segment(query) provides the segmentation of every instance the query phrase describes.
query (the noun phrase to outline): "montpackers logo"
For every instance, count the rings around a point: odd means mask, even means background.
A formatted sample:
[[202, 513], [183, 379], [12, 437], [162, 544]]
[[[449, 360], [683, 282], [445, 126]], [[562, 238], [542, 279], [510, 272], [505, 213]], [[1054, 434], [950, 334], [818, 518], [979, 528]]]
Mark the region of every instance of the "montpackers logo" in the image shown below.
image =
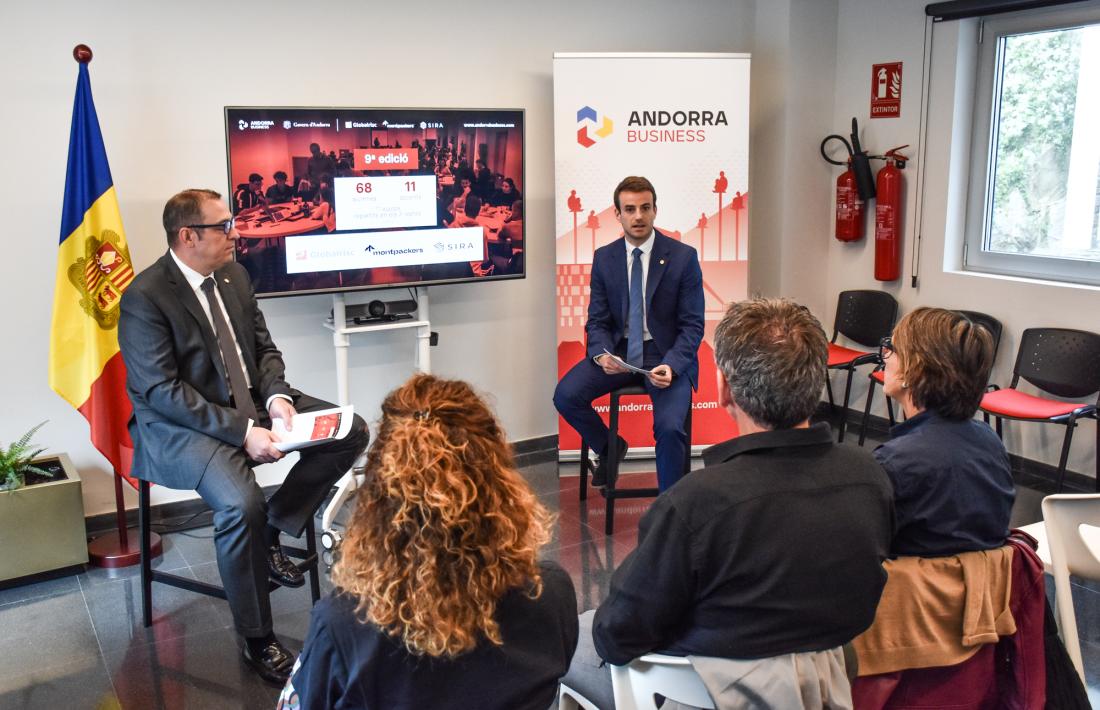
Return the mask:
[[122, 238], [114, 231], [104, 230], [101, 240], [91, 235], [85, 242], [85, 256], [78, 259], [69, 268], [67, 274], [70, 281], [81, 294], [80, 306], [104, 330], [116, 327], [119, 317], [119, 301], [124, 290], [135, 277], [127, 248], [121, 244]]

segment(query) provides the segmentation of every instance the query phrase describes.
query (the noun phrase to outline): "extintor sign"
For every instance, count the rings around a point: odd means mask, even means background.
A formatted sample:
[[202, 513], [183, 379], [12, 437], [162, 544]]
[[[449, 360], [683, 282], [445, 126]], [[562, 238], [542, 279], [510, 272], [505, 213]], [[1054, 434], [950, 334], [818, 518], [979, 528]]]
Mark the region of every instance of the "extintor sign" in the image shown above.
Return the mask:
[[871, 91], [870, 118], [895, 118], [900, 117], [900, 112], [902, 81], [902, 62], [873, 64], [871, 76]]

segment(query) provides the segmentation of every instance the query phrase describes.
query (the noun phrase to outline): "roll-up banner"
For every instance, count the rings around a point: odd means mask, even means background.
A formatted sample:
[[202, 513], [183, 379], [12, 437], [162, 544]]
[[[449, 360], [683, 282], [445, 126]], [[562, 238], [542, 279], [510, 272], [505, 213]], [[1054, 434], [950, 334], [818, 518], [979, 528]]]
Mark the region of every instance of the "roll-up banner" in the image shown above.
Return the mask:
[[[593, 251], [623, 236], [613, 203], [613, 190], [622, 178], [633, 174], [648, 177], [657, 191], [656, 230], [697, 249], [704, 281], [706, 328], [700, 351], [699, 389], [693, 395], [692, 445], [695, 450], [737, 435], [733, 421], [718, 407], [712, 346], [714, 330], [727, 304], [747, 296], [748, 240], [749, 54], [607, 54], [555, 53], [554, 60], [556, 279], [559, 378], [585, 355], [585, 331]], [[634, 453], [653, 452], [651, 405], [647, 396], [623, 398], [619, 428]], [[578, 434], [559, 417], [559, 449], [569, 457], [581, 447]], [[608, 397], [596, 401], [596, 410], [607, 420]]]

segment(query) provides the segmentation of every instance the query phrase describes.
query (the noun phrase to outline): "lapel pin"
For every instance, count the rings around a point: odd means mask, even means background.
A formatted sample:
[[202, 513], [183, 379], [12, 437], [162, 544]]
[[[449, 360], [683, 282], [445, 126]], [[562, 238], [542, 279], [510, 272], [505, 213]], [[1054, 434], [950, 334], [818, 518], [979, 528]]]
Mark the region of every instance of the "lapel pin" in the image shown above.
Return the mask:
[[659, 262], [660, 265], [664, 265], [665, 264], [665, 260], [664, 259], [660, 259]]
[[[224, 278], [223, 281], [228, 284], [230, 282], [229, 278]], [[663, 264], [663, 261], [662, 262]]]

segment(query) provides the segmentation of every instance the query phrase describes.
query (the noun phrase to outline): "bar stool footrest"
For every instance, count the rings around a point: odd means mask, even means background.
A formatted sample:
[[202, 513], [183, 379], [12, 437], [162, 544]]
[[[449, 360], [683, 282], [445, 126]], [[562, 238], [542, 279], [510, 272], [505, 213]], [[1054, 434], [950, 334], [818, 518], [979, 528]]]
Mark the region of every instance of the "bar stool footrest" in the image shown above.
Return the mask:
[[657, 497], [659, 494], [659, 488], [635, 488], [623, 489], [617, 488], [609, 490], [606, 486], [598, 489], [601, 495], [606, 499], [613, 499], [644, 498]]
[[151, 582], [155, 582], [197, 593], [226, 600], [227, 596], [224, 588], [190, 578], [161, 571], [153, 570], [151, 574]]
[[312, 552], [299, 548], [283, 546], [283, 550], [286, 556], [301, 560], [294, 565], [302, 572], [306, 573], [317, 566], [319, 556], [316, 552]]

